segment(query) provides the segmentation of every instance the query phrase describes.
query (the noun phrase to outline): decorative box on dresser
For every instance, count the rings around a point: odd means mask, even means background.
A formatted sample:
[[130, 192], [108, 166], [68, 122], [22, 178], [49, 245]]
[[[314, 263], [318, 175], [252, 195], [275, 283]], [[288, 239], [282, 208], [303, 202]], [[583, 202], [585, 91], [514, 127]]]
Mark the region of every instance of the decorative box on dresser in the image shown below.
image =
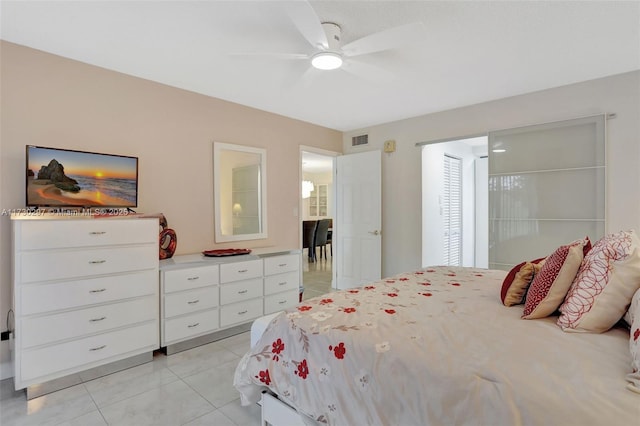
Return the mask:
[[73, 215], [33, 215], [29, 216], [12, 216], [13, 272], [13, 305], [15, 317], [14, 380], [16, 390], [27, 388], [27, 399], [114, 371], [152, 360], [154, 350], [159, 347], [158, 318], [158, 219], [133, 216], [101, 217]]
[[226, 257], [206, 257], [200, 254], [180, 255], [160, 262], [161, 324], [161, 346], [170, 354], [223, 338], [249, 329], [252, 321], [261, 316], [291, 307], [298, 303], [299, 288], [301, 281], [301, 250], [254, 249], [252, 254]]

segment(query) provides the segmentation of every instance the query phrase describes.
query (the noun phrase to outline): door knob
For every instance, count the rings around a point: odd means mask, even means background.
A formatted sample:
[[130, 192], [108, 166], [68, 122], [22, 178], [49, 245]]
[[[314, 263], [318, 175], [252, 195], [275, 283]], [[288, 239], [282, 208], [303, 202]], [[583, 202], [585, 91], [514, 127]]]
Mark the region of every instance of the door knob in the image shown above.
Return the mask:
[[381, 233], [381, 231], [377, 230], [373, 230], [375, 231], [369, 231], [370, 234], [376, 235], [380, 235]]

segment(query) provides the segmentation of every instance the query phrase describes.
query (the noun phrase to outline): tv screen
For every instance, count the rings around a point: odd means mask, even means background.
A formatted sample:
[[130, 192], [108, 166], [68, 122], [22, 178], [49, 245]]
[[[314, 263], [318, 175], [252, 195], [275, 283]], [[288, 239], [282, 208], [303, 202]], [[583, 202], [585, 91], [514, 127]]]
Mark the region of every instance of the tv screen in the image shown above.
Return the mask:
[[133, 157], [27, 145], [26, 150], [26, 203], [28, 207], [100, 207], [104, 208], [117, 207], [137, 207], [138, 167], [138, 157]]

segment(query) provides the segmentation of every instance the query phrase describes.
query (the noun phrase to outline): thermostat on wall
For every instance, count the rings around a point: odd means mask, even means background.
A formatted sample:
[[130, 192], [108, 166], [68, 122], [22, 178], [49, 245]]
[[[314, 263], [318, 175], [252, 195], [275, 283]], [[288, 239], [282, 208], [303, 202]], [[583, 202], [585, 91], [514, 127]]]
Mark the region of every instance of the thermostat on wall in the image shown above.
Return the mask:
[[395, 152], [396, 148], [396, 141], [394, 140], [388, 140], [384, 142], [384, 152], [386, 153], [390, 153]]

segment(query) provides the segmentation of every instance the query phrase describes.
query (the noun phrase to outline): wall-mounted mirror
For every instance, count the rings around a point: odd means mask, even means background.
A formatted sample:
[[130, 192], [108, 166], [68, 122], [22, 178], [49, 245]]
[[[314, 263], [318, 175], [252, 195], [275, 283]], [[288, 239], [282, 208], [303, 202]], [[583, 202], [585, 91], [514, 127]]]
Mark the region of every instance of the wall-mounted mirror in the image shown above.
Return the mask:
[[224, 143], [214, 142], [213, 158], [214, 170], [214, 198], [215, 242], [223, 242], [262, 239], [267, 238], [266, 201], [266, 150], [264, 149]]

